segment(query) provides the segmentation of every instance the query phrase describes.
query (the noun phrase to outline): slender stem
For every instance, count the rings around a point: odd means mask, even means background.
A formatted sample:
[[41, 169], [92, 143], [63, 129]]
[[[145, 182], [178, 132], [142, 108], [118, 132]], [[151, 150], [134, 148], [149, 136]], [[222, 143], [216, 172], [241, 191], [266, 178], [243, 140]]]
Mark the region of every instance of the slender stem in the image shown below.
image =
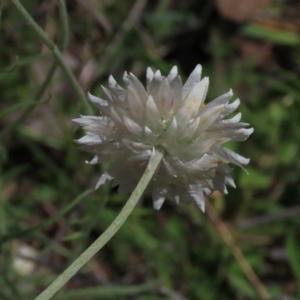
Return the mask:
[[19, 124], [23, 123], [26, 119], [27, 117], [37, 105], [41, 103], [39, 100], [42, 96], [51, 80], [52, 76], [53, 76], [56, 69], [57, 64], [58, 63], [54, 62], [49, 71], [42, 85], [36, 94], [34, 98], [34, 102], [33, 102], [26, 108], [14, 122], [7, 124], [7, 125], [0, 133], [0, 142], [4, 137], [4, 136], [15, 129]]
[[27, 22], [28, 26], [30, 26], [42, 40], [45, 44], [52, 52], [59, 65], [69, 80], [72, 86], [76, 92], [80, 100], [88, 113], [93, 113], [86, 99], [85, 93], [83, 91], [75, 77], [64, 61], [61, 53], [56, 45], [32, 18], [26, 10], [18, 0], [10, 0], [15, 7], [21, 14]]
[[164, 150], [160, 148], [157, 148], [153, 157], [150, 159], [145, 171], [138, 184], [130, 197], [118, 216], [100, 237], [87, 249], [49, 286], [34, 300], [47, 300], [51, 298], [63, 285], [101, 249], [113, 236], [120, 228], [124, 223], [133, 210], [143, 193], [150, 181], [154, 173], [162, 159], [164, 154]]
[[4, 235], [0, 235], [0, 245], [1, 245], [6, 242], [16, 238], [21, 239], [25, 238], [31, 234], [35, 231], [39, 230], [49, 225], [66, 214], [67, 213], [72, 209], [87, 196], [93, 191], [89, 189], [75, 198], [73, 201], [66, 206], [59, 210], [58, 212], [47, 219], [43, 221], [24, 230], [17, 232], [10, 232], [8, 235], [7, 233]]
[[158, 281], [151, 281], [144, 284], [135, 285], [127, 286], [114, 286], [106, 287], [100, 286], [102, 287], [96, 287], [77, 289], [63, 292], [62, 294], [55, 297], [55, 300], [61, 300], [74, 299], [74, 298], [78, 299], [82, 297], [86, 299], [86, 298], [95, 297], [92, 299], [119, 299], [125, 297], [126, 295], [131, 296], [136, 295], [140, 293], [152, 291], [156, 290], [158, 286]]
[[[1, 235], [6, 235], [8, 230], [7, 231], [7, 226], [6, 209], [6, 202], [4, 198], [1, 195], [0, 193], [0, 228]], [[0, 182], [0, 187], [2, 191], [3, 184], [4, 183]]]
[[14, 298], [18, 300], [22, 300], [23, 299], [20, 293], [16, 287], [15, 283], [11, 280], [7, 274], [8, 273], [4, 273], [3, 275], [2, 273], [2, 277], [5, 284], [10, 290], [14, 296]]
[[0, 31], [1, 29], [1, 22], [2, 14], [3, 4], [3, 0], [0, 0]]
[[269, 293], [254, 271], [246, 258], [241, 250], [236, 244], [235, 240], [226, 224], [222, 221], [217, 212], [211, 203], [208, 201], [206, 202], [207, 212], [209, 217], [216, 228], [220, 234], [225, 243], [227, 244], [231, 251], [241, 268], [245, 275], [256, 291], [258, 295], [261, 300], [266, 300], [270, 299]]
[[[56, 70], [57, 64], [55, 60], [52, 65], [47, 74], [46, 78], [37, 92], [34, 98], [34, 102], [27, 107], [14, 122], [10, 123], [1, 131], [0, 136], [0, 141], [6, 135], [23, 122], [39, 102], [40, 99], [43, 95], [47, 87], [51, 81], [54, 74]], [[69, 32], [68, 19], [66, 7], [65, 0], [59, 0], [59, 10], [60, 20], [62, 31], [61, 38], [59, 43], [59, 47], [62, 53], [64, 51], [67, 45]]]
[[62, 36], [61, 40], [59, 44], [59, 49], [61, 49], [62, 53], [66, 48], [68, 43], [69, 37], [69, 32], [68, 17], [66, 5], [65, 0], [59, 0], [58, 3], [59, 8], [60, 22], [62, 26]]

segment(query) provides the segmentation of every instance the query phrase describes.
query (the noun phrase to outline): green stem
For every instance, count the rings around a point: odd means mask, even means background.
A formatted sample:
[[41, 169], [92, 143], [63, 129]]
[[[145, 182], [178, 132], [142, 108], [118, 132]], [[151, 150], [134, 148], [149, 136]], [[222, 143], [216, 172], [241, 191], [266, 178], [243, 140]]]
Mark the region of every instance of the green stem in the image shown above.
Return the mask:
[[[6, 135], [10, 132], [14, 130], [18, 125], [24, 122], [27, 117], [39, 102], [40, 99], [43, 95], [47, 87], [51, 81], [54, 74], [56, 70], [57, 64], [56, 60], [54, 62], [49, 70], [47, 75], [43, 83], [37, 92], [33, 103], [28, 106], [14, 122], [10, 123], [1, 131], [0, 136], [0, 141]], [[59, 45], [61, 52], [63, 52], [67, 46], [69, 33], [68, 19], [65, 1], [63, 0], [59, 0], [59, 9], [60, 21], [62, 30], [61, 39]]]
[[93, 191], [90, 189], [80, 195], [76, 197], [73, 201], [63, 208], [58, 211], [58, 212], [47, 219], [43, 221], [24, 230], [17, 232], [10, 232], [9, 234], [1, 235], [0, 236], [0, 245], [1, 245], [6, 242], [16, 238], [21, 239], [23, 239], [32, 234], [32, 232], [40, 230], [49, 225], [66, 214], [67, 213]]
[[81, 297], [85, 299], [120, 299], [126, 296], [126, 295], [130, 296], [135, 295], [142, 293], [151, 291], [155, 291], [159, 284], [158, 281], [150, 281], [145, 284], [129, 286], [116, 286], [106, 287], [100, 286], [102, 287], [96, 287], [77, 289], [64, 292], [60, 295], [58, 295], [53, 299], [58, 300], [77, 299]]
[[82, 267], [107, 243], [120, 228], [124, 223], [133, 210], [149, 183], [154, 173], [162, 159], [164, 154], [164, 150], [160, 148], [157, 148], [153, 157], [149, 162], [144, 173], [135, 189], [123, 208], [120, 213], [117, 217], [100, 237], [87, 249], [49, 286], [34, 300], [48, 300]]
[[40, 37], [44, 43], [52, 52], [57, 62], [69, 80], [72, 86], [76, 92], [80, 100], [88, 113], [93, 113], [86, 99], [85, 93], [83, 91], [75, 77], [64, 61], [61, 53], [56, 45], [32, 18], [26, 10], [18, 0], [10, 0], [15, 7], [21, 14], [27, 22], [27, 23], [36, 33]]
[[62, 26], [62, 36], [61, 40], [59, 44], [59, 50], [60, 48], [62, 53], [66, 48], [68, 43], [69, 37], [69, 32], [68, 17], [66, 5], [65, 0], [59, 0], [58, 3], [59, 8], [60, 22]]
[[[6, 202], [4, 198], [0, 196], [0, 229], [1, 235], [6, 235], [7, 233], [7, 226], [6, 209]], [[0, 182], [0, 188], [2, 191], [3, 184], [4, 183]]]
[[1, 22], [2, 14], [3, 4], [3, 0], [0, 0], [0, 31], [1, 29]]
[[49, 71], [42, 85], [38, 91], [34, 99], [34, 103], [33, 101], [20, 115], [14, 122], [8, 124], [0, 133], [0, 141], [6, 135], [10, 132], [14, 130], [17, 126], [25, 121], [27, 117], [36, 106], [42, 102], [38, 100], [42, 97], [55, 72], [57, 64], [58, 63], [54, 62]]
[[9, 288], [11, 292], [14, 296], [14, 299], [21, 300], [23, 299], [20, 293], [16, 287], [16, 286], [15, 282], [10, 279], [5, 272], [3, 275], [2, 273], [2, 277], [4, 282], [6, 286], [7, 287]]

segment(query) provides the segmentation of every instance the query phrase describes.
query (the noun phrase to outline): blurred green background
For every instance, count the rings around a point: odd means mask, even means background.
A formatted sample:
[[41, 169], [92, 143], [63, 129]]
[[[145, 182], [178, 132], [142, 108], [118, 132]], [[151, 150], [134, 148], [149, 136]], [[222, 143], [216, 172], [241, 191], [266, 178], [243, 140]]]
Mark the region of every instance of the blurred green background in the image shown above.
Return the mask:
[[[84, 90], [104, 98], [101, 85], [107, 86], [107, 78], [111, 73], [120, 83], [124, 71], [131, 71], [144, 83], [146, 68], [160, 69], [165, 75], [173, 65], [177, 65], [184, 81], [199, 62], [203, 67], [203, 76], [210, 76], [209, 101], [233, 88], [235, 98], [241, 98], [242, 120], [254, 126], [254, 134], [245, 142], [228, 146], [252, 160], [247, 167], [248, 174], [237, 168], [232, 172], [238, 188], [230, 188], [227, 196], [216, 193], [207, 199], [234, 237], [234, 245], [239, 248], [273, 299], [300, 299], [300, 188], [299, 184], [300, 172], [299, 147], [300, 135], [300, 17], [300, 1], [274, 0], [220, 0], [162, 1], [78, 0], [66, 2], [68, 15], [69, 33], [64, 59], [75, 75]], [[129, 195], [121, 196], [107, 184], [94, 192], [93, 188], [100, 175], [111, 162], [96, 166], [86, 165], [93, 156], [79, 150], [74, 140], [83, 134], [82, 130], [70, 121], [86, 111], [64, 74], [57, 68], [42, 94], [41, 89], [54, 61], [53, 56], [8, 0], [1, 0], [3, 6], [0, 34], [0, 220], [0, 300], [19, 300], [32, 299], [40, 292], [107, 228], [122, 207]], [[242, 300], [259, 299], [257, 288], [250, 283], [218, 229], [218, 225], [194, 205], [188, 206], [165, 203], [160, 211], [153, 211], [151, 197], [145, 194], [142, 200], [119, 232], [53, 299], [131, 299], [148, 300], [171, 299], [176, 300], [195, 299]], [[58, 45], [66, 38], [59, 17], [58, 1], [52, 0], [22, 1], [29, 13]], [[93, 108], [95, 116], [99, 112]]]

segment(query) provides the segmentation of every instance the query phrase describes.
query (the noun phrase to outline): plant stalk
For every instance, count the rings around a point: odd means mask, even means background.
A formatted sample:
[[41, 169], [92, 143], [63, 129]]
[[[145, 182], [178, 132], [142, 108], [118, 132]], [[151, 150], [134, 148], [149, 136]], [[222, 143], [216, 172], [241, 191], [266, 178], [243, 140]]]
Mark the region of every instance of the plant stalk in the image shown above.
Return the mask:
[[34, 300], [49, 300], [63, 285], [67, 283], [71, 277], [93, 257], [114, 235], [120, 228], [124, 223], [133, 210], [142, 195], [149, 183], [151, 179], [163, 157], [165, 152], [162, 148], [158, 148], [152, 151], [155, 151], [153, 156], [151, 157], [143, 175], [140, 180], [132, 194], [117, 217], [100, 237], [87, 249], [59, 276], [57, 277], [55, 281], [38, 296]]
[[84, 92], [76, 79], [74, 75], [64, 61], [62, 54], [55, 43], [54, 43], [37, 23], [33, 19], [30, 15], [22, 5], [19, 0], [10, 0], [11, 2], [20, 13], [26, 21], [28, 26], [32, 28], [41, 39], [44, 43], [51, 51], [55, 58], [57, 62], [69, 80], [71, 84], [85, 108], [87, 113], [91, 114], [92, 112], [91, 108], [88, 103]]

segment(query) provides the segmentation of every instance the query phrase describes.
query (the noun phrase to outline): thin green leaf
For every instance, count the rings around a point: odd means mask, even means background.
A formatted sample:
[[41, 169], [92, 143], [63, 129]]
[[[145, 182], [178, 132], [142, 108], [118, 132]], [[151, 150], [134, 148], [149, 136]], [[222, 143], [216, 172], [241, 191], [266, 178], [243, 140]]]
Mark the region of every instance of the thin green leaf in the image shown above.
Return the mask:
[[287, 237], [286, 244], [286, 249], [290, 265], [291, 268], [298, 282], [300, 283], [300, 255], [299, 257], [300, 250], [300, 246], [298, 242], [297, 243], [297, 238], [294, 233], [290, 233]]
[[116, 299], [116, 297], [121, 297], [127, 295], [132, 295], [152, 291], [156, 289], [158, 283], [157, 281], [153, 281], [148, 283], [140, 285], [133, 286], [129, 286], [125, 287], [125, 286], [102, 287], [90, 288], [86, 288], [78, 290], [68, 291], [62, 292], [61, 294], [53, 298], [56, 300], [74, 299], [72, 298], [78, 299], [83, 297], [87, 298], [96, 297], [105, 297], [105, 299], [109, 298]]
[[13, 295], [14, 295], [14, 299], [20, 300], [24, 299], [23, 298], [19, 292], [15, 285], [15, 282], [14, 282], [8, 278], [6, 274], [2, 274], [3, 278], [3, 280], [6, 285], [10, 290]]
[[231, 284], [237, 292], [249, 297], [256, 299], [257, 295], [257, 294], [253, 288], [249, 283], [243, 276], [242, 274], [234, 273], [229, 275], [229, 279]]
[[49, 218], [41, 222], [40, 223], [20, 232], [12, 233], [8, 235], [0, 237], [0, 244], [2, 244], [10, 240], [17, 238], [24, 238], [28, 236], [33, 232], [39, 230], [40, 230], [49, 225], [55, 221], [60, 218], [68, 212], [80, 202], [87, 196], [91, 194], [93, 190], [89, 189], [74, 199], [73, 201], [53, 215]]
[[280, 30], [275, 28], [270, 28], [257, 24], [250, 24], [243, 27], [242, 26], [241, 32], [243, 35], [248, 36], [254, 38], [260, 39], [278, 44], [289, 45], [291, 46], [298, 45], [300, 41], [300, 39], [297, 33], [296, 32]]

